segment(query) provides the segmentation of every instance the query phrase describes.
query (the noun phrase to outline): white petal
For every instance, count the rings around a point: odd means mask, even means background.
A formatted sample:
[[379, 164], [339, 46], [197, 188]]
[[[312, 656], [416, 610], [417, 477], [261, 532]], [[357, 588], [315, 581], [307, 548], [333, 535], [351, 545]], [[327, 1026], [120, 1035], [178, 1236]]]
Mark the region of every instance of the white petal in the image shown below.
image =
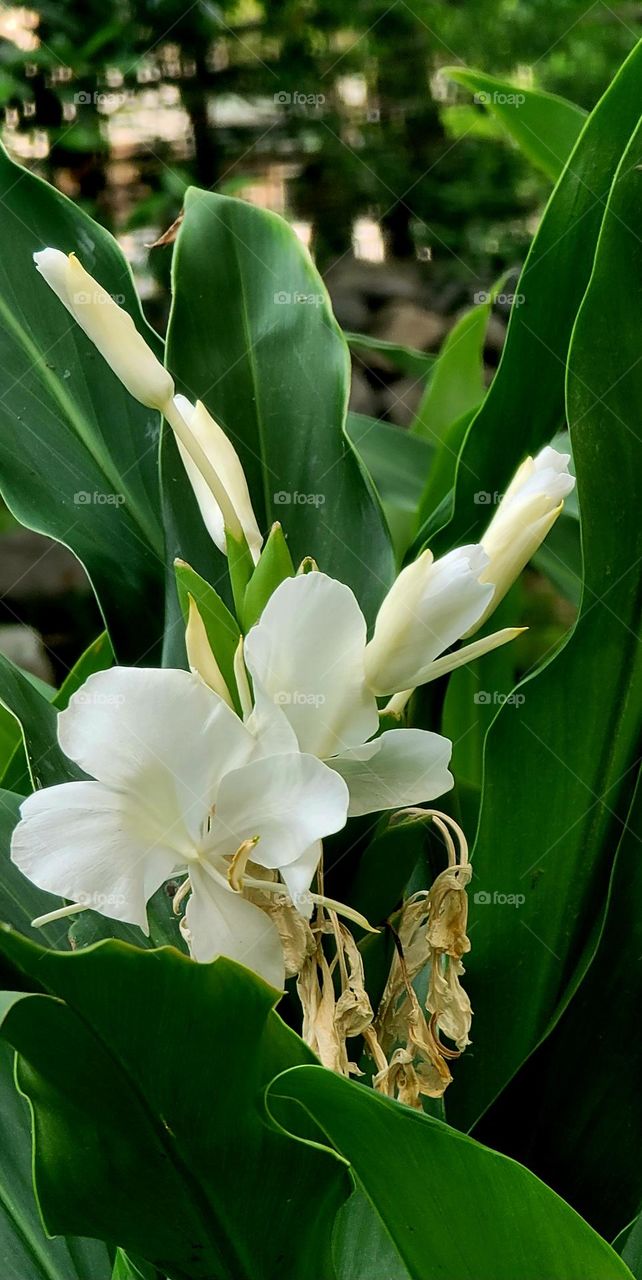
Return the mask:
[[265, 757], [227, 774], [221, 782], [211, 832], [211, 845], [218, 853], [233, 854], [243, 841], [258, 836], [259, 841], [252, 854], [253, 861], [267, 868], [280, 868], [294, 862], [315, 842], [345, 826], [348, 800], [347, 787], [335, 772], [312, 756], [295, 753], [287, 755]]
[[298, 750], [298, 742], [295, 732], [283, 710], [268, 694], [256, 676], [253, 681], [254, 693], [254, 707], [245, 722], [247, 728], [256, 740], [254, 758], [269, 755], [289, 754]]
[[169, 876], [182, 865], [181, 850], [176, 848], [176, 831], [164, 831], [156, 815], [140, 808], [133, 797], [94, 782], [72, 782], [37, 791], [21, 805], [21, 819], [13, 833], [11, 852], [12, 860], [28, 879], [41, 888], [87, 906], [111, 918], [137, 924], [147, 932], [145, 903]]
[[191, 869], [190, 876], [193, 891], [186, 909], [185, 917], [191, 953], [196, 960], [207, 963], [220, 955], [228, 957], [260, 974], [270, 984], [280, 990], [284, 988], [285, 970], [282, 946], [277, 930], [266, 914], [239, 894], [216, 883], [203, 868], [196, 866]]
[[[201, 402], [194, 405], [184, 396], [176, 395], [175, 404], [217, 474], [241, 525], [255, 563], [258, 561], [263, 541], [254, 513], [246, 479], [240, 460], [232, 443]], [[225, 553], [226, 545], [223, 514], [207, 483], [182, 443], [177, 439], [180, 454], [196, 497], [203, 520], [215, 544]]]
[[[417, 675], [418, 685], [425, 684], [477, 659], [516, 638], [528, 628], [514, 627], [503, 629], [464, 646], [457, 650], [435, 660]], [[403, 709], [407, 698], [396, 703], [394, 697], [385, 710], [391, 713]], [[412, 691], [407, 691], [409, 697]]]
[[254, 748], [254, 741], [235, 713], [197, 676], [176, 669], [115, 668], [92, 675], [58, 718], [59, 741], [66, 754], [100, 782], [132, 792], [171, 826], [180, 817], [195, 842], [210, 808], [215, 801], [219, 781], [225, 771], [246, 762]]
[[67, 255], [56, 249], [48, 248], [33, 255], [37, 269], [130, 393], [145, 406], [161, 409], [172, 396], [174, 389], [172, 378], [156, 357], [136, 327], [132, 318], [84, 269], [74, 254]]
[[451, 789], [455, 782], [448, 768], [452, 751], [451, 740], [433, 732], [402, 728], [386, 732], [372, 742], [345, 752], [328, 763], [347, 781], [350, 793], [349, 816], [356, 816], [391, 808], [400, 808], [432, 800]]
[[376, 732], [378, 721], [376, 700], [365, 684], [364, 663], [366, 624], [356, 599], [349, 588], [319, 571], [289, 579], [279, 586], [268, 602], [258, 623], [248, 634], [245, 647], [246, 662], [251, 675], [258, 678], [267, 692], [282, 708], [296, 733], [301, 750], [325, 759], [346, 747], [359, 744]]
[[308, 920], [311, 916], [314, 908], [314, 904], [309, 893], [322, 853], [322, 841], [317, 841], [304, 851], [296, 861], [279, 869], [281, 877], [298, 912]]
[[494, 587], [479, 580], [488, 558], [477, 544], [456, 549], [435, 562], [428, 550], [402, 571], [385, 598], [378, 613], [373, 637], [366, 650], [366, 676], [370, 686], [377, 695], [391, 694], [418, 684], [417, 674], [465, 633], [482, 614], [493, 597]]

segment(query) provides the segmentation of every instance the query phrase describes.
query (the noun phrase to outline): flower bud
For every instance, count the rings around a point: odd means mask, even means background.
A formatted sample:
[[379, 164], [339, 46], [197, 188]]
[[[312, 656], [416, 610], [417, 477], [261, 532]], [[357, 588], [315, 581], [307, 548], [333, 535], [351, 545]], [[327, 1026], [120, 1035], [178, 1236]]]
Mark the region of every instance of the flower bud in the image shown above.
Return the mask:
[[469, 545], [452, 551], [437, 561], [433, 561], [432, 553], [427, 550], [401, 572], [383, 602], [377, 616], [373, 638], [366, 648], [365, 660], [367, 685], [377, 695], [384, 695], [415, 687], [425, 681], [430, 664], [476, 623], [490, 603], [494, 594], [493, 585], [479, 581], [487, 563], [487, 557], [478, 545]]
[[169, 422], [176, 430], [176, 410], [188, 428], [203, 460], [203, 467], [199, 467], [195, 454], [189, 451], [180, 435], [176, 436], [179, 450], [208, 532], [219, 549], [226, 553], [226, 531], [242, 530], [254, 561], [258, 561], [263, 540], [253, 510], [246, 478], [238, 454], [229, 438], [200, 401], [194, 406], [185, 396], [177, 395], [165, 413]]
[[488, 564], [481, 574], [481, 581], [495, 584], [495, 594], [489, 606], [474, 628], [475, 631], [496, 607], [541, 544], [563, 508], [563, 499], [574, 489], [575, 479], [568, 472], [569, 454], [563, 454], [548, 446], [539, 452], [535, 458], [528, 457], [518, 469], [500, 503], [481, 541], [481, 545], [488, 556]]
[[140, 334], [128, 312], [116, 304], [113, 299], [82, 266], [74, 254], [67, 255], [55, 248], [46, 248], [33, 255], [37, 269], [133, 397], [147, 407], [161, 410], [174, 393], [172, 378]]

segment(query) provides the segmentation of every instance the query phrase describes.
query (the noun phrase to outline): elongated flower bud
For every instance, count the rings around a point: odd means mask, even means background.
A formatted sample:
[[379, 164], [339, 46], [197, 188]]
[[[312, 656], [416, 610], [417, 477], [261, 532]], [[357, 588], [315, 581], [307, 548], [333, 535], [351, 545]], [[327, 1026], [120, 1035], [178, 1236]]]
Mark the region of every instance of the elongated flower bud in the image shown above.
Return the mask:
[[[194, 405], [182, 395], [174, 397], [173, 406], [187, 426], [200, 452], [199, 456], [208, 466], [199, 465], [198, 456], [188, 450], [181, 436], [177, 433], [178, 447], [204, 522], [213, 540], [222, 552], [226, 552], [226, 531], [242, 530], [255, 563], [258, 559], [263, 541], [254, 513], [246, 479], [240, 460], [232, 443], [201, 402]], [[175, 430], [178, 424], [170, 406], [166, 407], [166, 417]]]
[[172, 379], [137, 329], [131, 317], [82, 266], [74, 254], [67, 255], [58, 249], [47, 248], [33, 255], [37, 269], [133, 397], [147, 407], [161, 410], [175, 392]]
[[495, 595], [473, 630], [481, 626], [500, 601], [537, 550], [562, 511], [564, 499], [574, 488], [575, 480], [568, 472], [569, 454], [563, 454], [548, 445], [534, 458], [528, 457], [518, 469], [500, 503], [481, 541], [481, 545], [488, 556], [488, 563], [481, 575], [481, 581], [495, 584]]
[[494, 587], [479, 580], [487, 565], [487, 557], [479, 545], [471, 545], [456, 549], [435, 562], [430, 551], [425, 551], [399, 575], [383, 602], [377, 616], [373, 638], [367, 646], [365, 656], [367, 684], [376, 695], [384, 695], [415, 687], [426, 679], [427, 669], [432, 662], [476, 623], [493, 598]]

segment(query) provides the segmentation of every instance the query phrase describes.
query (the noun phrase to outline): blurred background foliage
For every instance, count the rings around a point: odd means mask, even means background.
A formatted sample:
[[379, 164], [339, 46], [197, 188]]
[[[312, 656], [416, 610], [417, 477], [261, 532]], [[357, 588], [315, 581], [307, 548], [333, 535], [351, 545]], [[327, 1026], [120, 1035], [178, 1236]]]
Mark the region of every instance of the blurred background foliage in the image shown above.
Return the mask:
[[[531, 166], [480, 103], [442, 74], [444, 67], [462, 64], [503, 76], [518, 87], [547, 89], [590, 109], [642, 32], [642, 4], [578, 0], [411, 0], [362, 0], [349, 6], [336, 0], [114, 0], [44, 0], [29, 7], [0, 4], [0, 104], [3, 114], [2, 137], [9, 153], [69, 195], [117, 236], [133, 268], [150, 320], [163, 332], [167, 315], [170, 248], [148, 248], [179, 215], [185, 188], [190, 183], [243, 197], [287, 216], [318, 262], [343, 328], [428, 352], [437, 352], [453, 323], [505, 271], [517, 273], [550, 189], [550, 181]], [[46, 654], [34, 667], [42, 677], [59, 676], [100, 625], [81, 570], [70, 554], [17, 527], [4, 512], [0, 575], [0, 627], [26, 623], [44, 635]], [[352, 408], [402, 428], [413, 422], [424, 390], [421, 378], [398, 367], [383, 350], [354, 352]], [[484, 355], [486, 383], [497, 363], [505, 331], [506, 306], [499, 305], [488, 325]], [[32, 666], [32, 635], [14, 652], [20, 662]]]

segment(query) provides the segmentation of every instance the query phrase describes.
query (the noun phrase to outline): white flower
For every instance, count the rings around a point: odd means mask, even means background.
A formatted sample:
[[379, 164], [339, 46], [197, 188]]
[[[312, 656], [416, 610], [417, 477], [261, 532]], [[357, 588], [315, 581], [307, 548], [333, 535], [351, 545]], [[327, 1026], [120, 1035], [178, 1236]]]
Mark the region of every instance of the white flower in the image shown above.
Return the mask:
[[156, 357], [137, 329], [130, 315], [115, 302], [112, 298], [82, 266], [74, 254], [67, 255], [57, 249], [46, 248], [33, 255], [37, 269], [134, 398], [149, 407], [161, 410], [173, 393], [174, 388], [171, 376]]
[[414, 729], [394, 729], [371, 741], [379, 728], [379, 714], [375, 694], [366, 681], [366, 622], [350, 588], [318, 571], [285, 580], [270, 598], [257, 625], [249, 632], [245, 644], [245, 658], [264, 717], [286, 719], [295, 734], [300, 750], [323, 759], [346, 779], [350, 792], [350, 816], [429, 801], [451, 788], [454, 782], [448, 768], [452, 746], [449, 740], [435, 733]]
[[[254, 513], [246, 479], [240, 460], [232, 443], [201, 402], [193, 406], [185, 396], [177, 395], [174, 399], [174, 404], [214, 469], [225, 494], [223, 501], [231, 507], [243, 531], [254, 561], [258, 561], [263, 540]], [[226, 521], [220, 504], [221, 492], [216, 496], [204, 478], [181, 439], [177, 436], [178, 448], [197, 500], [202, 518], [211, 537], [221, 551], [226, 553]]]
[[431, 663], [472, 627], [492, 602], [495, 587], [480, 580], [489, 560], [479, 545], [470, 545], [454, 550], [435, 562], [430, 551], [426, 550], [400, 573], [379, 609], [372, 639], [366, 648], [366, 675], [370, 688], [379, 695], [391, 694], [423, 683], [429, 675]]
[[201, 403], [194, 406], [183, 396], [174, 396], [174, 381], [137, 329], [132, 319], [82, 266], [74, 254], [66, 255], [57, 249], [47, 248], [33, 255], [37, 269], [133, 397], [146, 406], [161, 411], [175, 434], [180, 453], [207, 529], [217, 546], [225, 553], [227, 534], [239, 543], [245, 538], [256, 563], [263, 541], [252, 508], [247, 485], [240, 461], [232, 444]]
[[562, 510], [564, 499], [574, 489], [575, 479], [567, 472], [571, 454], [563, 454], [548, 446], [540, 451], [535, 458], [528, 457], [518, 469], [500, 503], [481, 541], [482, 546], [488, 557], [488, 563], [481, 576], [481, 581], [494, 584], [495, 592], [492, 602], [477, 622], [479, 627], [500, 601], [543, 541]]
[[146, 903], [171, 874], [188, 870], [192, 893], [184, 917], [193, 956], [202, 961], [223, 953], [258, 971], [276, 986], [283, 986], [284, 962], [278, 933], [266, 914], [230, 886], [235, 854], [252, 841], [252, 862], [280, 874], [289, 892], [297, 894], [309, 889], [319, 856], [321, 839], [345, 825], [348, 789], [338, 775], [311, 756], [290, 750], [280, 754], [264, 754], [275, 743], [262, 740], [258, 718], [248, 727], [199, 677], [183, 671], [117, 668], [91, 676], [59, 718], [59, 739], [64, 752], [96, 780], [66, 783], [39, 791], [24, 800], [10, 855], [22, 872], [39, 887], [147, 931]]

